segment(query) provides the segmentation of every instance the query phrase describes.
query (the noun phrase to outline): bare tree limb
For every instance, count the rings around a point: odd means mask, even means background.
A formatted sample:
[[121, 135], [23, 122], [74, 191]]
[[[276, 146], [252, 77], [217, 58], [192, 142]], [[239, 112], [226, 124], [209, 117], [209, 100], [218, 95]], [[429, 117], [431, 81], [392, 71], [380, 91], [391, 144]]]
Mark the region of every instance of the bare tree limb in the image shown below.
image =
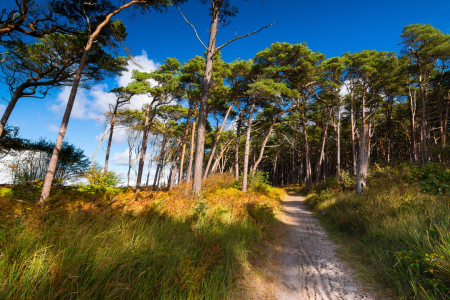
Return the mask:
[[178, 8], [185, 21], [193, 28], [198, 39], [207, 51], [207, 49], [208, 49], [202, 41], [198, 35], [198, 34], [195, 28], [186, 18], [183, 14], [179, 6], [178, 7]]
[[258, 30], [245, 35], [234, 38], [229, 41], [221, 46], [216, 48], [215, 50], [215, 54], [216, 53], [222, 49], [224, 47], [232, 42], [236, 40], [241, 39], [259, 32], [266, 28], [275, 24], [279, 22], [277, 21], [275, 22], [270, 24], [263, 27]]

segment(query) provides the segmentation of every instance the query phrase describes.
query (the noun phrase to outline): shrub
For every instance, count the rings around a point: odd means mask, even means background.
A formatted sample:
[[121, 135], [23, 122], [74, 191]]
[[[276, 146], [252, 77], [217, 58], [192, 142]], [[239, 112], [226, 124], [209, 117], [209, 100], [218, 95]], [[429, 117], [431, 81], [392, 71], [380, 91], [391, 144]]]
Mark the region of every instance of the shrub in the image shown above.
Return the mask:
[[98, 165], [93, 165], [89, 170], [84, 173], [83, 177], [87, 179], [88, 184], [81, 184], [78, 191], [87, 193], [96, 197], [100, 197], [104, 199], [108, 198], [111, 199], [120, 193], [120, 188], [117, 187], [120, 181], [119, 176], [115, 172], [109, 171], [104, 173], [102, 168]]

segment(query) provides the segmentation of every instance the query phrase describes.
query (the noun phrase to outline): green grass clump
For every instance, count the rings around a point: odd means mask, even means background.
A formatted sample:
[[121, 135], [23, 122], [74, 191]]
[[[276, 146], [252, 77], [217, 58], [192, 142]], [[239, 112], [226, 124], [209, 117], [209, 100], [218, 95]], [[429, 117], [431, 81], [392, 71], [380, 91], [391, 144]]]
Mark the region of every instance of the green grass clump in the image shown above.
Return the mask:
[[399, 299], [450, 299], [450, 198], [444, 194], [436, 195], [425, 193], [417, 177], [420, 167], [405, 164], [396, 167], [374, 168], [368, 179], [368, 188], [364, 195], [355, 195], [354, 191], [328, 188], [334, 184], [323, 185], [308, 195], [308, 202], [329, 230], [345, 240], [344, 249], [350, 256], [357, 257], [360, 264], [366, 269], [365, 275], [389, 288], [394, 298]]
[[42, 211], [33, 203], [19, 202], [7, 197], [0, 198], [0, 207], [4, 209], [0, 216], [0, 287], [0, 299], [217, 299], [234, 298], [238, 293], [238, 279], [242, 274], [250, 250], [263, 238], [262, 228], [274, 222], [275, 200], [263, 198], [251, 193], [232, 192], [241, 196], [227, 202], [219, 197], [220, 191], [208, 192], [207, 188], [201, 199], [182, 197], [184, 186], [170, 192], [157, 192], [145, 191], [138, 196], [129, 191], [111, 203], [102, 199], [92, 204], [89, 196], [83, 204], [82, 198], [83, 194], [76, 190], [65, 189], [65, 193], [73, 200], [54, 199]]

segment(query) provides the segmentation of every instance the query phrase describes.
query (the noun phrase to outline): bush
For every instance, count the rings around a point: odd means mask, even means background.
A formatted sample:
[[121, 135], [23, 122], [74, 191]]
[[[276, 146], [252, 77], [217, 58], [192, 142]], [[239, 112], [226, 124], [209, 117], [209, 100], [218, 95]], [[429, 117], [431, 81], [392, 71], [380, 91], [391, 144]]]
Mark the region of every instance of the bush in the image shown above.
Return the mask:
[[366, 275], [391, 288], [397, 299], [449, 299], [450, 285], [450, 204], [447, 187], [449, 172], [438, 165], [426, 165], [418, 166], [406, 163], [394, 167], [388, 166], [382, 168], [376, 165], [371, 170], [367, 179], [367, 189], [363, 195], [356, 195], [354, 191], [343, 191], [330, 188], [340, 180], [327, 182], [308, 195], [308, 202], [330, 231], [336, 233], [345, 240], [344, 247], [346, 253], [359, 261], [366, 270]]
[[78, 191], [87, 193], [94, 196], [95, 198], [100, 197], [104, 199], [108, 198], [111, 199], [116, 196], [120, 193], [120, 188], [117, 187], [120, 181], [119, 176], [115, 172], [109, 171], [106, 173], [104, 173], [102, 168], [98, 165], [93, 165], [89, 170], [84, 173], [83, 177], [87, 179], [88, 184], [82, 184], [78, 189]]
[[269, 179], [268, 181], [269, 174], [266, 172], [254, 171], [256, 172], [250, 172], [249, 176], [248, 177], [248, 185], [250, 189], [256, 192], [261, 193], [266, 193], [271, 187], [269, 184]]
[[416, 166], [414, 169], [414, 174], [416, 178], [420, 181], [417, 185], [421, 187], [421, 191], [427, 193], [437, 195], [450, 195], [450, 169], [444, 169], [438, 164], [429, 164], [427, 165]]

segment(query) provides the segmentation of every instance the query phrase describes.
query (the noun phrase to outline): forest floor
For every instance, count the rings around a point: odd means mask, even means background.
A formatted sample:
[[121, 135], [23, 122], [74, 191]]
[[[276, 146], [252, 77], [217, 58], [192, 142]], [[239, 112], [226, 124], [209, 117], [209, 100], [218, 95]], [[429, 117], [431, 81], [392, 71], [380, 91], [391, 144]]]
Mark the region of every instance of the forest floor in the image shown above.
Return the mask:
[[319, 225], [319, 221], [314, 217], [307, 207], [305, 197], [291, 191], [282, 203], [282, 213], [279, 218], [280, 222], [274, 233], [274, 240], [266, 242], [256, 260], [251, 262], [254, 266], [245, 279], [250, 299], [303, 299], [328, 300], [377, 299], [369, 289], [362, 286], [358, 281], [354, 273], [336, 254], [337, 245], [329, 239], [325, 230]]

